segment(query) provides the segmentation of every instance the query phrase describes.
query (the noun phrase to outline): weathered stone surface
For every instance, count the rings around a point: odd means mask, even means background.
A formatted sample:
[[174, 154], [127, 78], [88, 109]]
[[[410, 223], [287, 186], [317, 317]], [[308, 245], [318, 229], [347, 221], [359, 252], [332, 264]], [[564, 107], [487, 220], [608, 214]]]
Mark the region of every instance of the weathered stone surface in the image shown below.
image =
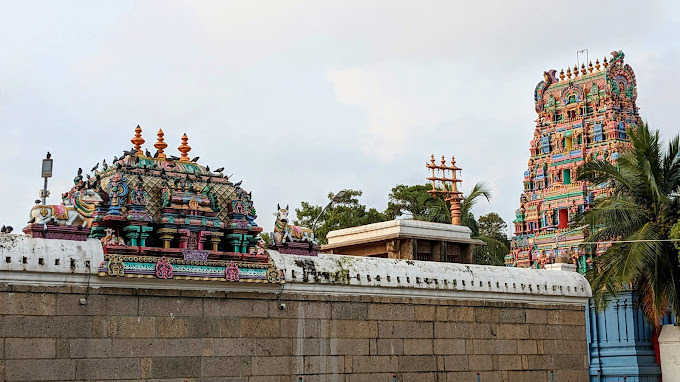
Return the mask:
[[329, 340], [330, 348], [330, 355], [369, 355], [369, 339], [344, 339], [332, 338]]
[[433, 324], [430, 322], [397, 321], [396, 321], [380, 321], [378, 324], [379, 338], [431, 338], [433, 334]]
[[251, 375], [251, 357], [203, 357], [201, 367], [201, 377], [229, 377], [236, 376], [246, 377]]
[[152, 376], [154, 379], [163, 378], [171, 378], [182, 379], [196, 377], [200, 377], [201, 363], [201, 357], [154, 357], [152, 360]]
[[59, 380], [67, 381], [75, 379], [75, 360], [61, 359], [26, 359], [22, 360], [5, 360], [5, 376], [7, 381], [36, 381]]
[[42, 358], [55, 358], [55, 339], [33, 339], [9, 338], [4, 342], [6, 343], [5, 356], [6, 359], [19, 359]]
[[359, 303], [336, 302], [331, 304], [331, 318], [336, 319], [350, 319], [363, 320], [367, 319], [368, 315], [368, 305]]
[[139, 379], [141, 376], [141, 369], [140, 360], [136, 358], [117, 358], [114, 362], [104, 359], [82, 359], [76, 360], [76, 378], [82, 380], [105, 380], [128, 379]]
[[112, 355], [111, 351], [112, 347], [112, 339], [71, 339], [69, 342], [69, 354], [70, 358], [78, 359], [79, 358], [110, 358]]
[[155, 317], [142, 317], [140, 316], [134, 317], [112, 316], [108, 318], [108, 322], [106, 334], [107, 337], [134, 338], [151, 338], [155, 337]]
[[411, 355], [421, 355], [434, 354], [433, 349], [433, 339], [404, 339], [403, 342], [404, 350], [404, 354]]
[[144, 297], [139, 299], [139, 316], [169, 317], [196, 316], [203, 316], [203, 300], [194, 298], [182, 297], [157, 297], [153, 298], [149, 297]]
[[56, 294], [36, 293], [13, 293], [0, 293], [0, 307], [2, 307], [2, 313], [9, 315], [51, 315], [55, 314], [56, 298]]
[[[0, 301], [7, 301], [9, 296], [36, 293], [53, 296], [48, 298], [20, 297], [12, 303], [12, 315], [0, 310], [0, 380], [14, 381], [55, 380], [131, 381], [142, 380], [171, 381], [292, 382], [300, 374], [306, 381], [369, 381], [390, 380], [394, 372], [401, 381], [474, 381], [478, 371], [482, 381], [544, 381], [550, 369], [556, 370], [555, 376], [567, 380], [587, 379], [585, 332], [582, 309], [498, 302], [437, 300], [368, 296], [308, 296], [284, 295], [278, 300], [272, 296], [253, 293], [218, 293], [147, 290], [99, 289], [91, 293], [81, 288], [42, 289], [20, 291], [0, 291]], [[39, 309], [32, 306], [37, 301], [45, 301], [45, 306]], [[284, 300], [287, 306], [283, 311], [277, 307]], [[79, 304], [84, 295], [88, 304]]]
[[4, 317], [0, 330], [4, 337], [25, 338], [74, 338], [89, 337], [91, 331], [92, 323], [89, 317], [81, 316], [27, 316], [11, 315]]
[[[100, 295], [70, 294], [58, 294], [56, 301], [56, 315], [68, 315], [72, 316], [81, 315], [98, 315], [103, 312], [107, 312], [111, 315], [117, 315], [134, 316], [138, 315], [138, 296]], [[81, 299], [85, 299], [85, 304], [81, 304]]]

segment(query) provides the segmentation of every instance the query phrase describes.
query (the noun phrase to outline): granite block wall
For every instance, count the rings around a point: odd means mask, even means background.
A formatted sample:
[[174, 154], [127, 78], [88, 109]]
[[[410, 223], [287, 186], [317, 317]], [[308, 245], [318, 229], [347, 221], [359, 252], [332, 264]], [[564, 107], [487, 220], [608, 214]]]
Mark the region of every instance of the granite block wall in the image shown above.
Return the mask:
[[399, 381], [475, 381], [478, 372], [482, 381], [547, 381], [553, 369], [555, 382], [588, 380], [587, 350], [584, 307], [552, 305], [414, 298], [218, 292], [114, 288], [54, 287], [0, 284], [0, 381], [215, 381], [248, 382], [297, 381], [300, 375], [305, 381], [391, 382], [395, 372]]

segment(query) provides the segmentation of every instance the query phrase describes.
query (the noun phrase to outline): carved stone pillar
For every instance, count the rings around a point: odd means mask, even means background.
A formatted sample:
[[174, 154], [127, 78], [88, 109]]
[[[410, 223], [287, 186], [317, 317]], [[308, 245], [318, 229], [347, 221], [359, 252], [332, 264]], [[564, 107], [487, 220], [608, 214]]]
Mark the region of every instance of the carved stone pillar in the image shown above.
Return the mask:
[[183, 229], [178, 229], [177, 232], [179, 235], [178, 239], [179, 241], [179, 248], [183, 249], [187, 249], [188, 247], [188, 243], [190, 232], [189, 230]]
[[162, 242], [162, 247], [166, 249], [170, 248], [171, 242], [174, 237], [174, 235], [177, 231], [176, 229], [168, 228], [162, 228], [157, 231], [159, 240]]

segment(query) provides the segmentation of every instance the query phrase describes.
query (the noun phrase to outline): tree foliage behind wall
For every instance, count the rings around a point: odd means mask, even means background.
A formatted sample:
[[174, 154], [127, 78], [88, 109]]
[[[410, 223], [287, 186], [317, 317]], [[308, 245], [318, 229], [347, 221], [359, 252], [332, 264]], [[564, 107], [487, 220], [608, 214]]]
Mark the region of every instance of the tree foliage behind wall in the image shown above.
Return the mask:
[[[295, 209], [297, 219], [293, 224], [312, 228], [313, 224], [314, 226], [314, 233], [320, 244], [327, 244], [326, 236], [330, 231], [390, 220], [382, 213], [374, 208], [368, 208], [359, 202], [359, 197], [364, 193], [360, 190], [353, 190], [349, 189], [339, 202], [331, 204], [321, 215], [324, 206], [314, 205], [307, 202], [303, 201], [300, 208]], [[329, 191], [328, 198], [329, 202], [333, 199], [334, 194]], [[314, 220], [319, 217], [315, 224]]]
[[[401, 185], [394, 186], [389, 195], [387, 209], [382, 213], [374, 208], [368, 208], [359, 201], [362, 191], [358, 190], [348, 190], [344, 197], [337, 203], [333, 203], [319, 218], [314, 227], [314, 234], [322, 245], [327, 243], [326, 235], [333, 230], [402, 218], [451, 224], [450, 205], [441, 196], [433, 197], [426, 191], [431, 190], [431, 185]], [[477, 247], [475, 253], [476, 264], [503, 265], [504, 256], [509, 252], [509, 241], [505, 233], [507, 226], [500, 216], [494, 212], [481, 216], [477, 221], [472, 209], [480, 199], [490, 200], [492, 190], [484, 183], [477, 183], [466, 196], [462, 204], [462, 223], [471, 229], [472, 237], [484, 241], [487, 245]], [[297, 217], [294, 224], [312, 228], [314, 221], [323, 210], [322, 206], [303, 201], [300, 208], [295, 209]], [[332, 200], [334, 193], [328, 193], [328, 201]]]

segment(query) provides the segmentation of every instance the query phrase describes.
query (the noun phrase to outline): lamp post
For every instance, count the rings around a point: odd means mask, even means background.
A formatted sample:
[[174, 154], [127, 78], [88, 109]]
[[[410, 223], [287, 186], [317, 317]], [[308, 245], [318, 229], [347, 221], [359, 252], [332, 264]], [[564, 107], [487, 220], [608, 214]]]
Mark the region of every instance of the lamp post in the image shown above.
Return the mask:
[[333, 204], [339, 202], [346, 195], [347, 191], [347, 190], [343, 189], [338, 192], [338, 193], [334, 195], [330, 202], [325, 206], [317, 217], [313, 220], [311, 229], [314, 231], [319, 218], [320, 218], [325, 211]]
[[42, 200], [42, 205], [46, 205], [46, 199], [49, 195], [49, 191], [47, 190], [48, 178], [52, 176], [53, 164], [53, 160], [51, 159], [51, 155], [48, 150], [46, 158], [42, 160], [42, 168], [41, 175], [44, 179], [44, 187], [40, 192], [40, 196]]

